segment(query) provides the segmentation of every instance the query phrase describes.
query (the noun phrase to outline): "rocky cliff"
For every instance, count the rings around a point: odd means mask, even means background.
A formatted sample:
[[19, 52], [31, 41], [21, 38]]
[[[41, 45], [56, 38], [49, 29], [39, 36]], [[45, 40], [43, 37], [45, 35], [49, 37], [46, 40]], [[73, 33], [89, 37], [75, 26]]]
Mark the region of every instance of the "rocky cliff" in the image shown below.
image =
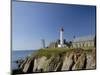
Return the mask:
[[[48, 52], [49, 56], [47, 56], [45, 52], [45, 50], [44, 51], [42, 49], [41, 51], [36, 53], [35, 55], [31, 55], [31, 56], [26, 58], [22, 64], [21, 62], [20, 69], [21, 69], [23, 73], [27, 73], [42, 72], [47, 72], [62, 71], [77, 70], [93, 69], [97, 68], [96, 67], [96, 62], [95, 49], [87, 50], [78, 49], [75, 49], [71, 50], [67, 50], [69, 51], [65, 50], [61, 50], [63, 51], [57, 53], [57, 52], [56, 50], [56, 54], [48, 50], [48, 51], [46, 51], [47, 52]], [[43, 52], [45, 53], [43, 55], [42, 51]], [[39, 54], [40, 53], [42, 54]]]

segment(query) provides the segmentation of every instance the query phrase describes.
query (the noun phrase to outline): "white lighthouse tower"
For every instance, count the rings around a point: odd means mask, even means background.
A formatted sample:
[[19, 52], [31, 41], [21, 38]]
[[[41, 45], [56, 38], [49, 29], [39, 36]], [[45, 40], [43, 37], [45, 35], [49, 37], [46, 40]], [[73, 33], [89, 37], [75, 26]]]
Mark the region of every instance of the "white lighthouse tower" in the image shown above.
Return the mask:
[[60, 44], [58, 44], [58, 48], [59, 46], [60, 48], [64, 47], [63, 36], [63, 34], [64, 30], [62, 26], [60, 29]]

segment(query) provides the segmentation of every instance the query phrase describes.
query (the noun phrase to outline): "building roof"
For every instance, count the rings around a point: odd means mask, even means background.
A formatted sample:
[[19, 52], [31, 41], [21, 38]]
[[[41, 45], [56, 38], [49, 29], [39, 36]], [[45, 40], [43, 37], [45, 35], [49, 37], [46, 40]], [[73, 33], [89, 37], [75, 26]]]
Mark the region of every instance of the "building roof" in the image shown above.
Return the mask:
[[89, 35], [89, 36], [77, 37], [72, 40], [72, 42], [78, 42], [85, 41], [89, 41], [94, 40], [95, 36], [93, 35]]

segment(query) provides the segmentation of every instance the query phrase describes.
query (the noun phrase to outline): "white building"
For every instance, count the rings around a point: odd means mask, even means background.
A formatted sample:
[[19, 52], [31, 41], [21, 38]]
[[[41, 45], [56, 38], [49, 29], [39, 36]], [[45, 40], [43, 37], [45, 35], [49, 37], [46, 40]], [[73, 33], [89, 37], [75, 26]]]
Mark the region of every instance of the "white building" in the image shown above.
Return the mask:
[[64, 43], [63, 40], [64, 40], [63, 37], [64, 39], [63, 34], [64, 30], [62, 26], [60, 29], [60, 44], [58, 44], [58, 47], [62, 48], [63, 46], [64, 48]]
[[74, 38], [72, 41], [72, 46], [73, 48], [77, 48], [90, 47], [94, 47], [95, 45], [95, 36], [86, 36], [82, 37]]

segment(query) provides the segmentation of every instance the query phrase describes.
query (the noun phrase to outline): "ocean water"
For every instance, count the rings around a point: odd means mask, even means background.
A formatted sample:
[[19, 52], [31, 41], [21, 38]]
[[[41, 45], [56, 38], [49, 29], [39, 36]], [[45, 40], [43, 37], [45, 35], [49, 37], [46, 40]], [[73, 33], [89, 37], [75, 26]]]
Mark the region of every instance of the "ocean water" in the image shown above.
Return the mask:
[[15, 63], [17, 62], [13, 62], [19, 59], [25, 59], [26, 57], [36, 51], [34, 50], [21, 50], [19, 51], [12, 51], [12, 60], [11, 65], [12, 71], [14, 69], [18, 69], [18, 64]]

